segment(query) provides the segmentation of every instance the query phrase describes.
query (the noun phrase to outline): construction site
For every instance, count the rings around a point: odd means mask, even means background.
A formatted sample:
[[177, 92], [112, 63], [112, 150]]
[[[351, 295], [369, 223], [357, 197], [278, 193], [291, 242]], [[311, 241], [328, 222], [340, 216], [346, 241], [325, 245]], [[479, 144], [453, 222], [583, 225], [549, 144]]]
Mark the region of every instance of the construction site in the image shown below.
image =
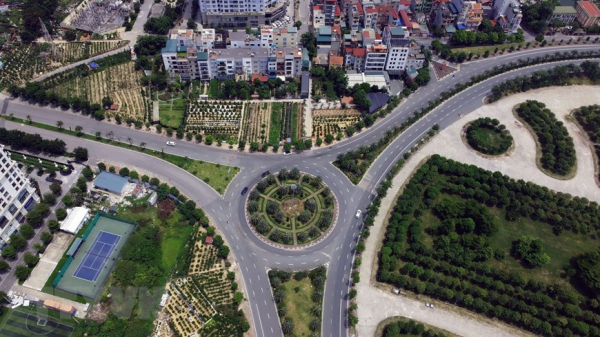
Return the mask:
[[101, 34], [112, 32], [122, 27], [132, 8], [132, 1], [114, 0], [109, 1], [97, 0], [84, 0], [69, 14], [61, 24], [61, 27], [81, 30]]

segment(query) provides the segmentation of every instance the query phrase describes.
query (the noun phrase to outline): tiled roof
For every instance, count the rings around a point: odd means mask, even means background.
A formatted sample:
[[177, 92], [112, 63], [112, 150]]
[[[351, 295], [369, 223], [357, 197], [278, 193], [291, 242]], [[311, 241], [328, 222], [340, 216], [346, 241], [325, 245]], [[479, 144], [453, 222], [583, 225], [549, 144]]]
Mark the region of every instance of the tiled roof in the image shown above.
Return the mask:
[[353, 51], [353, 56], [358, 57], [364, 57], [366, 54], [366, 48], [354, 48]]
[[596, 5], [589, 1], [579, 1], [578, 4], [579, 5], [590, 15], [593, 16], [600, 16], [600, 11]]
[[344, 58], [341, 56], [330, 56], [330, 60], [329, 64], [331, 65], [342, 66], [343, 64]]

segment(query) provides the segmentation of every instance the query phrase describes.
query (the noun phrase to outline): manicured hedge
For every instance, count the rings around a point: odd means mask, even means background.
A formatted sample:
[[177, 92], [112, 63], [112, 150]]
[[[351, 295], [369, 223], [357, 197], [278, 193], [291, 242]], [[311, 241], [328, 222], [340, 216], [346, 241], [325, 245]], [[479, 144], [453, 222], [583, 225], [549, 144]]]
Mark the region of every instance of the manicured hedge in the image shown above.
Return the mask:
[[[574, 115], [577, 121], [583, 128], [587, 134], [590, 141], [595, 144], [600, 144], [600, 105], [594, 105], [592, 106], [582, 107], [575, 111]], [[596, 158], [598, 161], [598, 165], [600, 168], [600, 146], [594, 146], [596, 154]], [[598, 178], [600, 179], [600, 172], [596, 172], [599, 174]]]
[[[504, 125], [500, 124], [498, 120], [487, 117], [485, 118], [480, 118], [470, 123], [466, 132], [466, 137], [469, 145], [479, 152], [490, 155], [499, 155], [504, 153], [509, 149], [512, 144], [513, 140], [509, 133], [506, 129]], [[489, 139], [485, 140], [480, 138], [482, 133], [484, 134], [490, 134], [494, 139]]]

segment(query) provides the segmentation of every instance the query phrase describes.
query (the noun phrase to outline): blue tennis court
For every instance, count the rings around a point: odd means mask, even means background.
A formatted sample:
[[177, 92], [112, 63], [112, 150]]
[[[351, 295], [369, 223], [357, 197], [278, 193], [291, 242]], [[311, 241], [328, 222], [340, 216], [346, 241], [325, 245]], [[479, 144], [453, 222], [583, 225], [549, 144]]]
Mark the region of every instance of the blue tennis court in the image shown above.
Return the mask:
[[122, 236], [107, 232], [100, 231], [97, 236], [92, 245], [80, 263], [73, 276], [91, 282], [95, 282], [110, 256], [113, 251], [120, 240]]

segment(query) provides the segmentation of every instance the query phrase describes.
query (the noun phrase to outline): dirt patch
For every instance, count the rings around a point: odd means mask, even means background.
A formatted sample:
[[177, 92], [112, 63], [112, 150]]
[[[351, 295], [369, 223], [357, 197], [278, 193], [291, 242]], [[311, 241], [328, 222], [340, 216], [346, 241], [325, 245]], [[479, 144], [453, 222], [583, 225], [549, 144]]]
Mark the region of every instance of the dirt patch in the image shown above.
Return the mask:
[[157, 204], [159, 210], [158, 215], [158, 217], [162, 220], [166, 220], [170, 218], [171, 214], [175, 209], [175, 206], [173, 202], [169, 199], [165, 199]]
[[108, 317], [108, 315], [110, 311], [110, 301], [105, 301], [107, 302], [101, 302], [96, 304], [92, 306], [88, 315], [88, 318], [93, 321], [98, 323], [102, 323], [106, 321]]
[[284, 200], [281, 204], [281, 208], [284, 214], [288, 217], [295, 217], [299, 215], [303, 210], [304, 212], [304, 205], [302, 201], [300, 199], [296, 198], [289, 198]]

